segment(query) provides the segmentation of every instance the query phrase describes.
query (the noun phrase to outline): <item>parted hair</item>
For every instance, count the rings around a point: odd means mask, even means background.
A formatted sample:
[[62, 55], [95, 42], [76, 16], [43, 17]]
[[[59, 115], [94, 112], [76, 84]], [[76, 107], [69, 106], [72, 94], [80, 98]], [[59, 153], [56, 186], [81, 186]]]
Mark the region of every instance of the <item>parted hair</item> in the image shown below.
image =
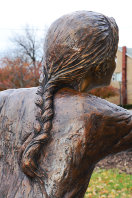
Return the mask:
[[102, 67], [102, 72], [104, 72], [106, 68], [106, 62], [111, 59], [115, 58], [118, 42], [118, 28], [114, 19], [110, 18], [98, 13], [86, 11], [80, 11], [67, 15], [63, 16], [54, 22], [49, 29], [46, 36], [44, 46], [44, 54], [43, 73], [37, 93], [38, 96], [35, 103], [39, 108], [36, 117], [36, 121], [34, 126], [34, 130], [35, 134], [32, 144], [33, 145], [37, 143], [41, 145], [45, 142], [45, 137], [50, 137], [50, 131], [52, 127], [52, 121], [54, 113], [54, 95], [60, 88], [65, 87], [78, 88], [81, 81], [90, 72], [94, 72], [96, 67], [100, 65]]

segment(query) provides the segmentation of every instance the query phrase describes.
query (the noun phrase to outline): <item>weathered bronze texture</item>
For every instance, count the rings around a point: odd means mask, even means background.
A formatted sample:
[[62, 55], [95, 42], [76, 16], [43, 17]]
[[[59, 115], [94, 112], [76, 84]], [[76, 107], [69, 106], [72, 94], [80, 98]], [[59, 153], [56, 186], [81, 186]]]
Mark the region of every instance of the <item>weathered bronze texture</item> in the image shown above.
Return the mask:
[[[64, 16], [60, 18], [51, 25], [48, 32], [45, 40], [44, 51], [44, 57], [43, 74], [40, 86], [37, 91], [38, 96], [35, 102], [37, 106], [36, 115], [36, 120], [34, 124], [34, 129], [32, 134], [32, 138], [30, 135], [29, 141], [24, 144], [21, 150], [20, 159], [19, 159], [21, 167], [24, 173], [31, 177], [34, 177], [43, 174], [40, 172], [38, 172], [38, 161], [41, 150], [43, 146], [46, 146], [51, 137], [50, 132], [52, 128], [52, 121], [54, 114], [54, 95], [60, 88], [69, 87], [75, 90], [80, 91], [84, 91], [89, 90], [96, 87], [107, 85], [110, 83], [111, 77], [115, 68], [115, 57], [117, 49], [118, 39], [118, 28], [114, 19], [110, 18], [98, 13], [85, 11], [80, 11]], [[68, 102], [66, 106], [69, 106]]]
[[18, 164], [19, 152], [26, 141], [30, 141], [30, 135], [32, 139], [33, 129], [33, 123], [36, 118], [35, 118], [37, 107], [34, 103], [36, 95], [37, 88], [31, 88], [27, 89], [19, 89], [0, 92], [0, 175], [0, 198], [79, 198], [83, 198], [85, 192], [87, 188], [95, 164], [106, 156], [125, 150], [132, 149], [132, 115], [126, 110], [107, 101], [85, 93], [81, 93], [68, 89], [62, 89], [54, 96], [54, 115], [52, 127], [49, 141], [45, 147], [41, 149], [40, 157], [38, 162], [40, 171], [45, 169], [46, 173], [40, 180], [39, 177], [31, 178], [26, 176], [22, 171]]

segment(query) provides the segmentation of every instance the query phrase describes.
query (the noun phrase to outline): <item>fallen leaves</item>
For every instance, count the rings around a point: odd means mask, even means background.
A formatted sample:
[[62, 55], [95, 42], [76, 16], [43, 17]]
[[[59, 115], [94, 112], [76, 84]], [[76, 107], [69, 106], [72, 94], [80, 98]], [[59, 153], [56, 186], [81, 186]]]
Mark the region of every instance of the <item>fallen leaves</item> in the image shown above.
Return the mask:
[[132, 175], [130, 175], [123, 173], [121, 175], [117, 169], [104, 170], [100, 169], [98, 170], [96, 170], [93, 174], [88, 188], [84, 198], [132, 198]]

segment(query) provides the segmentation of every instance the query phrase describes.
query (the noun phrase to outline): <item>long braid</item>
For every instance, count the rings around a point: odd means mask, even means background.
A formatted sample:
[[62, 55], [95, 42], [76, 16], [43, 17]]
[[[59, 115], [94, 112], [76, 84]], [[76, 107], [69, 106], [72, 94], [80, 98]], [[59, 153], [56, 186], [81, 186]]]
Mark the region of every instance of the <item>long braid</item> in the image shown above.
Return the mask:
[[48, 142], [48, 141], [50, 137], [50, 131], [52, 127], [52, 121], [54, 113], [53, 100], [53, 96], [58, 89], [58, 87], [54, 80], [48, 78], [47, 74], [45, 71], [45, 67], [44, 70], [44, 74], [41, 78], [40, 76], [40, 85], [37, 90], [37, 96], [35, 102], [35, 103], [37, 106], [36, 119], [34, 125], [34, 136], [26, 148], [23, 153], [22, 166], [23, 172], [27, 174], [27, 175], [31, 177], [38, 176], [38, 173], [36, 172], [37, 166], [35, 158], [38, 158], [39, 154], [40, 154], [41, 148], [44, 144], [44, 143]]
[[59, 89], [57, 89], [58, 87], [55, 82], [51, 79], [46, 78], [46, 74], [45, 74], [43, 79], [40, 81], [40, 85], [37, 90], [37, 96], [35, 102], [36, 105], [38, 106], [36, 114], [36, 119], [34, 125], [34, 137], [30, 145], [31, 146], [38, 143], [39, 144], [41, 144], [46, 141], [45, 140], [46, 137], [49, 138], [49, 133], [52, 127], [52, 121], [54, 113], [53, 101], [53, 97], [54, 93]]
[[48, 137], [49, 135], [49, 133], [52, 127], [52, 121], [54, 112], [53, 103], [53, 95], [57, 89], [56, 88], [57, 86], [51, 81], [47, 82], [47, 83], [44, 88], [44, 92], [42, 96], [43, 98], [43, 109], [41, 105], [41, 108], [42, 112], [41, 113], [41, 117], [38, 117], [38, 121], [39, 120], [41, 124], [42, 122], [41, 127], [41, 129], [37, 136], [34, 138], [34, 142], [36, 141], [42, 143], [45, 138], [43, 138], [43, 134], [47, 134]]

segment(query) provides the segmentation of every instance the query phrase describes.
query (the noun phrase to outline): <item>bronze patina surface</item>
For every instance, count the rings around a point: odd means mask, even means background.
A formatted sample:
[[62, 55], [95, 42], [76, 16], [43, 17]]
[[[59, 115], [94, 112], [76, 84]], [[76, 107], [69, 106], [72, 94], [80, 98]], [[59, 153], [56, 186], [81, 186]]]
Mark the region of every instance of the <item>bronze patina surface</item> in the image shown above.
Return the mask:
[[114, 19], [95, 12], [79, 11], [62, 17], [55, 21], [49, 29], [45, 40], [44, 49], [44, 56], [43, 73], [40, 82], [40, 86], [37, 88], [10, 90], [0, 92], [0, 135], [1, 139], [0, 150], [0, 194], [1, 198], [83, 198], [90, 179], [91, 175], [96, 163], [108, 155], [127, 150], [132, 148], [132, 115], [126, 110], [99, 98], [83, 93], [84, 92], [93, 88], [103, 86], [109, 84], [115, 67], [115, 59], [118, 42], [118, 28]]
[[[75, 90], [83, 92], [92, 88], [103, 86], [109, 84], [115, 67], [115, 58], [117, 49], [118, 39], [118, 28], [114, 19], [110, 18], [98, 13], [85, 11], [79, 11], [68, 15], [63, 16], [54, 22], [49, 29], [47, 35], [45, 39], [44, 50], [44, 56], [43, 75], [40, 84], [40, 86], [37, 91], [38, 96], [36, 100], [36, 104], [38, 108], [36, 112], [36, 121], [34, 124], [34, 135], [31, 137], [29, 142], [23, 146], [20, 159], [21, 167], [25, 173], [31, 177], [35, 177], [39, 174], [37, 168], [37, 159], [39, 158], [39, 154], [43, 146], [49, 141], [50, 137], [50, 133], [52, 126], [52, 121], [54, 114], [54, 95], [60, 88], [69, 87]], [[69, 105], [67, 102], [67, 106]]]
[[20, 149], [23, 144], [33, 132], [33, 124], [37, 108], [34, 102], [37, 88], [25, 89], [9, 90], [0, 92], [0, 161], [0, 198], [43, 198], [47, 197], [52, 198], [83, 198], [84, 194], [86, 190], [93, 170], [95, 165], [98, 161], [111, 154], [130, 149], [132, 148], [132, 115], [126, 110], [102, 99], [83, 93], [79, 93], [69, 89], [62, 89], [55, 95], [54, 104], [54, 115], [52, 127], [50, 134], [51, 137], [48, 143], [41, 151], [41, 155], [38, 162], [40, 170], [46, 170], [46, 175], [39, 180], [37, 177], [33, 178], [27, 177], [22, 171], [18, 163]]

